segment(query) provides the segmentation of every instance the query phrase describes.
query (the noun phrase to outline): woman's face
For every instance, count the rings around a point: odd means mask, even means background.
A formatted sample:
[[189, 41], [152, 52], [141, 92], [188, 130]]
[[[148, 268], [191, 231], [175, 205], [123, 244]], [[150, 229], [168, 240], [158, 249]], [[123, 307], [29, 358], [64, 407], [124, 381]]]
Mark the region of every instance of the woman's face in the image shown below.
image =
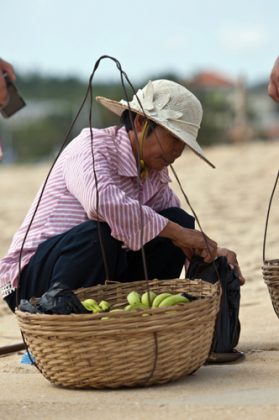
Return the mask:
[[161, 170], [165, 167], [173, 163], [182, 153], [185, 147], [185, 143], [180, 140], [173, 135], [161, 126], [156, 126], [152, 133], [147, 136], [143, 139], [143, 159], [147, 168], [157, 170]]

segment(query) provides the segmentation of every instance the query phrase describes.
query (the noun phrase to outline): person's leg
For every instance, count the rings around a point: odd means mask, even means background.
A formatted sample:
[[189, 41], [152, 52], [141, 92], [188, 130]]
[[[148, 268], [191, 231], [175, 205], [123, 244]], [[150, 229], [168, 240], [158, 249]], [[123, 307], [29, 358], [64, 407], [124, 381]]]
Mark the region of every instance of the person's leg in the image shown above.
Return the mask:
[[[155, 279], [153, 278], [164, 279], [179, 278], [183, 267], [185, 263], [185, 255], [182, 250], [173, 244], [172, 241], [166, 238], [157, 237], [146, 244], [144, 247], [146, 259], [148, 275], [148, 279]], [[129, 251], [127, 255], [128, 261], [128, 267], [124, 275], [125, 277], [125, 281], [145, 280], [145, 276], [143, 268], [142, 253], [141, 251]], [[195, 219], [181, 208], [169, 208], [160, 212], [160, 214], [172, 221], [177, 223], [186, 228], [194, 229]]]
[[[21, 274], [19, 299], [28, 299], [33, 296], [40, 297], [55, 281], [60, 281], [72, 289], [76, 289], [80, 287], [88, 287], [103, 283], [107, 277], [105, 271], [96, 221], [87, 221], [64, 233], [51, 238], [40, 244], [37, 251]], [[141, 251], [126, 251], [122, 249], [122, 243], [112, 238], [109, 226], [105, 223], [100, 223], [101, 235], [103, 240], [109, 271], [108, 279], [118, 281], [132, 281], [145, 279]], [[166, 238], [157, 237], [145, 245], [145, 249], [149, 279], [156, 278], [163, 279], [179, 277], [185, 261], [185, 256], [182, 251]], [[187, 228], [194, 228], [194, 218], [179, 208], [169, 208], [159, 213], [171, 220]], [[6, 299], [9, 305], [15, 306], [15, 293]]]
[[[103, 283], [106, 278], [106, 274], [100, 244], [98, 232], [97, 223], [93, 221], [87, 221], [62, 234], [56, 236], [45, 241], [39, 246], [37, 251], [23, 271], [21, 275], [20, 284], [20, 298], [27, 299], [33, 296], [41, 296], [50, 286], [56, 282], [62, 282], [73, 290], [82, 287], [88, 287]], [[109, 278], [112, 280], [116, 280], [126, 268], [126, 253], [121, 247], [121, 242], [112, 238], [110, 229], [108, 225], [104, 223], [100, 223], [100, 228], [108, 264]]]

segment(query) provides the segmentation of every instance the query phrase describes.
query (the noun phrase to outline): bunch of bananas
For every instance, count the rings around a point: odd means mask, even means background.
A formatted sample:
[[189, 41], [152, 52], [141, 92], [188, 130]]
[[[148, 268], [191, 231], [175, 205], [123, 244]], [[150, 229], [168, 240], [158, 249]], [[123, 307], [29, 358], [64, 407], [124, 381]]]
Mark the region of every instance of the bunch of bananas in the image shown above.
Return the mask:
[[111, 307], [108, 301], [103, 300], [98, 303], [97, 302], [96, 300], [92, 299], [87, 299], [81, 302], [84, 307], [89, 311], [90, 311], [94, 313], [106, 312], [110, 311]]
[[[85, 308], [95, 314], [97, 313], [104, 312], [126, 311], [141, 310], [155, 308], [167, 307], [186, 303], [190, 301], [187, 297], [180, 294], [174, 294], [165, 292], [157, 295], [152, 291], [146, 291], [141, 295], [135, 291], [131, 291], [127, 296], [128, 305], [123, 309], [119, 308], [112, 308], [108, 301], [103, 300], [98, 303], [93, 299], [87, 299], [81, 302]], [[101, 319], [108, 319], [107, 317]]]
[[157, 295], [152, 291], [148, 291], [142, 294], [142, 297], [137, 291], [131, 291], [127, 296], [128, 305], [125, 308], [125, 310], [133, 310], [154, 308], [158, 308], [172, 306], [189, 302], [188, 298], [179, 294], [174, 294], [165, 292]]

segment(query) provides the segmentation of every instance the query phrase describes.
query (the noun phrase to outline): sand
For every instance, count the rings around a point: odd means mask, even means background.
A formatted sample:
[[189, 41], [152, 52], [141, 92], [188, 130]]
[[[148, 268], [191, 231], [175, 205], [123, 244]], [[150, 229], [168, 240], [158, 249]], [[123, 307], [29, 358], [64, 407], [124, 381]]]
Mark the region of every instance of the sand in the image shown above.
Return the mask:
[[[193, 375], [169, 384], [140, 389], [106, 391], [86, 390], [69, 390], [52, 386], [34, 367], [20, 364], [20, 353], [0, 358], [0, 420], [25, 418], [30, 419], [151, 419], [248, 419], [279, 418], [279, 321], [273, 310], [268, 291], [261, 274], [263, 234], [268, 202], [278, 168], [279, 142], [257, 142], [240, 145], [216, 146], [206, 150], [208, 157], [217, 167], [214, 171], [190, 152], [185, 153], [175, 165], [178, 175], [206, 233], [220, 244], [236, 251], [246, 282], [242, 289], [242, 297], [240, 317], [242, 326], [241, 338], [238, 348], [246, 353], [246, 360], [241, 363], [227, 365], [203, 366]], [[39, 184], [47, 173], [47, 167], [2, 167], [0, 169], [0, 229], [1, 233], [0, 256], [5, 254], [13, 233], [19, 224]], [[15, 317], [0, 304], [0, 345], [9, 345], [21, 340]], [[279, 192], [277, 192], [272, 207], [267, 245], [267, 258], [279, 258]], [[178, 191], [175, 180], [172, 187]]]

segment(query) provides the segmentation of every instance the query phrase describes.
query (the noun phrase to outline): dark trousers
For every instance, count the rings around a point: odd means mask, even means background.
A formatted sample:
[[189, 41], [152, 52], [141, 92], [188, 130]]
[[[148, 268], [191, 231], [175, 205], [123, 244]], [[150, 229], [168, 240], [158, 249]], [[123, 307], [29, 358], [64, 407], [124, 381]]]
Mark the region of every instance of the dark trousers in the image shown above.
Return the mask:
[[[19, 299], [29, 299], [33, 296], [40, 297], [54, 283], [58, 281], [63, 283], [73, 290], [82, 287], [88, 287], [104, 283], [106, 279], [106, 274], [100, 245], [97, 222], [89, 220], [67, 231], [42, 242], [28, 264], [23, 270], [20, 277]], [[122, 248], [122, 242], [112, 238], [109, 226], [105, 223], [99, 223], [100, 229], [107, 261], [110, 280], [126, 282], [146, 279], [145, 278], [141, 251], [128, 251]], [[144, 246], [147, 265], [148, 279], [167, 279], [179, 277], [185, 261], [185, 254], [167, 238], [156, 237]], [[194, 229], [194, 218], [183, 210], [179, 208], [169, 208], [160, 212], [160, 214], [186, 228]], [[16, 305], [16, 293], [14, 292], [5, 299], [13, 311]]]

